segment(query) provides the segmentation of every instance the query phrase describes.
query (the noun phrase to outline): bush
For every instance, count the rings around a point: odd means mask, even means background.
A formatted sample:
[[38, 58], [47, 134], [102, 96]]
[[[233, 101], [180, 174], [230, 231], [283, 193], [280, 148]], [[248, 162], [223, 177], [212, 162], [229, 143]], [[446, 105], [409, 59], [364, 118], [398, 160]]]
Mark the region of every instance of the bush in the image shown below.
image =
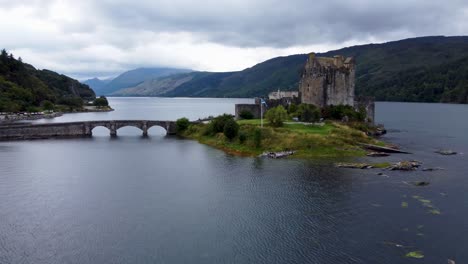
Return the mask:
[[232, 115], [224, 114], [213, 119], [206, 128], [205, 132], [204, 130], [204, 135], [213, 135], [215, 134], [224, 132], [224, 127], [227, 122], [231, 120], [234, 121], [234, 117]]
[[254, 118], [253, 114], [249, 111], [248, 110], [244, 110], [240, 112], [239, 117], [242, 119], [252, 119]]
[[225, 122], [225, 125], [223, 131], [224, 134], [230, 141], [238, 135], [239, 127], [239, 126], [235, 120], [231, 119]]
[[319, 110], [316, 106], [308, 104], [300, 104], [298, 108], [298, 116], [300, 121], [305, 122], [316, 122], [320, 120], [321, 115]]
[[331, 105], [327, 106], [322, 109], [322, 115], [324, 118], [337, 120], [341, 120], [346, 116], [349, 120], [354, 121], [364, 121], [366, 116], [366, 110], [363, 108], [360, 109], [360, 111], [356, 111], [352, 106], [346, 105], [339, 105], [335, 106]]
[[273, 108], [267, 111], [265, 118], [269, 121], [272, 126], [279, 127], [283, 125], [284, 121], [286, 121], [288, 117], [287, 111], [285, 110], [283, 106], [280, 105], [280, 106]]
[[256, 148], [260, 148], [261, 146], [262, 137], [262, 133], [260, 129], [256, 128], [258, 129], [255, 129], [254, 134], [254, 143]]
[[247, 140], [247, 136], [246, 133], [242, 132], [239, 134], [239, 140], [240, 144], [242, 144]]
[[295, 114], [298, 110], [298, 106], [296, 104], [292, 103], [288, 106], [288, 113], [291, 114]]
[[51, 102], [47, 100], [44, 101], [43, 100], [41, 104], [44, 110], [54, 110], [54, 104]]
[[28, 106], [26, 110], [27, 112], [34, 113], [40, 112], [40, 109], [38, 107], [32, 106]]
[[176, 124], [176, 129], [177, 133], [183, 132], [184, 131], [189, 127], [190, 123], [190, 121], [186, 118], [185, 117], [183, 118], [177, 119]]
[[93, 103], [95, 106], [100, 107], [104, 107], [109, 106], [109, 104], [107, 98], [105, 96], [101, 96], [101, 97], [95, 99]]

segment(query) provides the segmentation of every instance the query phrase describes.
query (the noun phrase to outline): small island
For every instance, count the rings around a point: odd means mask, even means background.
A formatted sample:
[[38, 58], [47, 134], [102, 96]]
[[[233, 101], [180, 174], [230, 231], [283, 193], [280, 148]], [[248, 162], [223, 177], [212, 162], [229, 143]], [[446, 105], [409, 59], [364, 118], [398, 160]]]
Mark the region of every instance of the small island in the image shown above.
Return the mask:
[[[267, 153], [294, 153], [294, 157], [303, 158], [357, 157], [366, 155], [367, 151], [363, 148], [362, 144], [370, 144], [384, 146], [386, 145], [372, 136], [379, 134], [380, 128], [363, 121], [364, 115], [346, 106], [329, 107], [322, 110], [323, 114], [316, 108], [310, 105], [301, 104], [297, 108], [293, 105], [287, 110], [280, 106], [271, 109], [266, 112], [263, 127], [260, 119], [251, 119], [252, 115], [247, 112], [242, 113], [243, 118], [236, 120], [230, 115], [222, 115], [205, 122], [191, 123], [185, 118], [179, 119], [176, 123], [178, 134], [184, 138], [193, 139], [235, 155], [248, 156], [257, 156]], [[320, 121], [323, 117], [327, 117], [327, 121]], [[303, 121], [293, 121], [297, 119]]]
[[[367, 153], [362, 145], [386, 146], [372, 136], [379, 136], [385, 131], [382, 127], [374, 125], [374, 98], [355, 98], [355, 61], [353, 57], [334, 56], [333, 58], [319, 57], [311, 53], [304, 67], [298, 91], [271, 92], [267, 100], [257, 98], [254, 104], [237, 104], [235, 111], [237, 116], [223, 115], [204, 123], [190, 124], [187, 119], [179, 119], [176, 124], [179, 135], [222, 149], [230, 153], [242, 155], [256, 156], [269, 153], [274, 157], [281, 157], [293, 154], [297, 157], [312, 158], [363, 156]], [[262, 123], [263, 116], [266, 120]]]

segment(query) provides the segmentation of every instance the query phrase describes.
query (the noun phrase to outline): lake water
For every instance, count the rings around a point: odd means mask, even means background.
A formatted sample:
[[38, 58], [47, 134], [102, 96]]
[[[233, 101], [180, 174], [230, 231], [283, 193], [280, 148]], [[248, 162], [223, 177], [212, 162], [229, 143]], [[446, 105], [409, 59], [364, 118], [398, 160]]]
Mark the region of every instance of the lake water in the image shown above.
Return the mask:
[[[468, 163], [466, 155], [441, 156], [433, 152], [440, 148], [448, 148], [468, 154], [468, 105], [392, 103], [377, 103], [377, 121], [385, 124], [390, 133], [383, 138], [414, 153], [374, 159], [378, 161], [421, 160], [424, 167], [441, 167], [445, 169], [431, 172], [384, 172], [387, 176], [376, 175], [381, 170], [351, 170], [334, 168], [329, 161], [282, 160], [236, 157], [193, 141], [164, 136], [164, 129], [155, 127], [151, 129], [149, 138], [143, 138], [137, 128], [121, 128], [116, 139], [109, 138], [106, 128], [95, 128], [93, 139], [45, 140], [18, 142], [0, 142], [0, 263], [253, 263], [447, 263], [447, 258], [463, 264], [468, 262]], [[194, 119], [225, 113], [234, 113], [234, 103], [254, 101], [249, 99], [109, 98], [115, 112], [103, 113], [69, 114], [46, 122], [116, 119], [175, 119], [184, 116]], [[414, 196], [424, 197], [440, 211], [441, 215], [433, 215]], [[424, 251], [425, 260], [407, 259], [404, 254], [417, 250]], [[429, 181], [430, 186], [414, 187], [407, 182], [420, 180]], [[408, 208], [402, 208], [402, 202], [408, 202]]]

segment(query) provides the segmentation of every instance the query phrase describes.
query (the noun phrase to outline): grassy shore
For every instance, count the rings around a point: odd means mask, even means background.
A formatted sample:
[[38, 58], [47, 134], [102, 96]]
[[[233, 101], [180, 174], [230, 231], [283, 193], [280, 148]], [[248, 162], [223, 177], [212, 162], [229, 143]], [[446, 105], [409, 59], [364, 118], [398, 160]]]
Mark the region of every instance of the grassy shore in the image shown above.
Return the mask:
[[[364, 156], [367, 152], [359, 147], [359, 143], [364, 143], [384, 145], [384, 144], [368, 136], [363, 132], [345, 125], [335, 122], [330, 122], [314, 125], [290, 122], [283, 125], [283, 127], [272, 127], [265, 121], [262, 129], [260, 125], [260, 120], [239, 120], [238, 123], [240, 127], [238, 136], [232, 140], [229, 140], [221, 133], [213, 135], [209, 135], [205, 132], [209, 124], [193, 124], [185, 131], [180, 135], [186, 138], [197, 140], [201, 143], [209, 145], [223, 150], [229, 153], [246, 156], [257, 156], [264, 152], [274, 152], [288, 150], [292, 150], [297, 151], [294, 157], [303, 158], [355, 157]], [[261, 140], [259, 141], [259, 135], [261, 135]]]

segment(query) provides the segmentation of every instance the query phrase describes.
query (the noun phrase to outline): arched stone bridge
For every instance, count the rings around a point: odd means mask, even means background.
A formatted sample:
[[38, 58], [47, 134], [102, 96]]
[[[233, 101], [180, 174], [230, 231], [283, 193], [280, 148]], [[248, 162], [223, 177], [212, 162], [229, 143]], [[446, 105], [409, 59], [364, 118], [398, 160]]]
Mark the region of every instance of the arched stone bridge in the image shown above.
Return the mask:
[[154, 126], [164, 127], [167, 135], [172, 135], [176, 134], [176, 128], [175, 121], [163, 121], [141, 120], [106, 120], [104, 121], [86, 121], [80, 122], [58, 123], [37, 124], [21, 123], [17, 123], [5, 125], [0, 125], [0, 140], [30, 139], [43, 138], [66, 137], [88, 137], [92, 136], [92, 130], [96, 127], [105, 127], [109, 129], [111, 136], [116, 136], [119, 128], [130, 126], [131, 127], [136, 127], [142, 130], [143, 137], [148, 135], [148, 129]]

